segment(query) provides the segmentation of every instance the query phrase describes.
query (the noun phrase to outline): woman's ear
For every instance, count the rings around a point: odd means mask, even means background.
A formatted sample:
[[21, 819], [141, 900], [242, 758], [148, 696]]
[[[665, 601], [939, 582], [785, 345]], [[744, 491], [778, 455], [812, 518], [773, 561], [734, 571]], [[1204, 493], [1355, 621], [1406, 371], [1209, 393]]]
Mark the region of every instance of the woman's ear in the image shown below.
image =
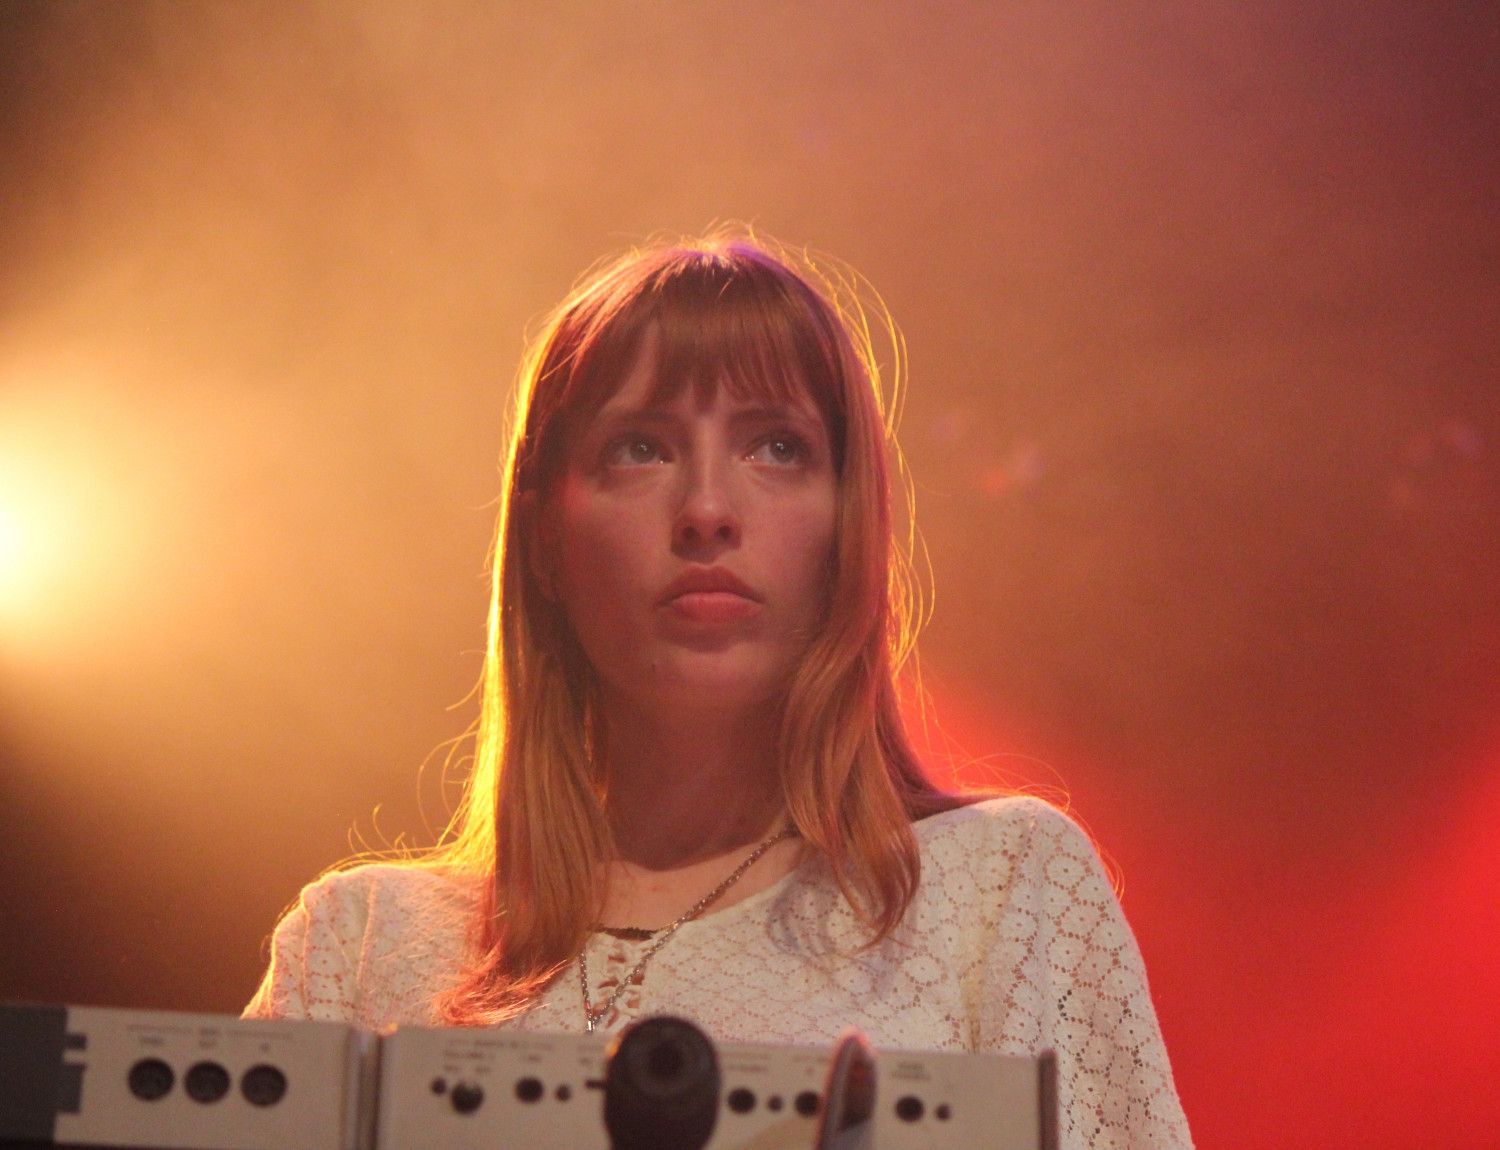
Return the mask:
[[516, 521], [515, 538], [520, 542], [524, 552], [522, 558], [544, 598], [550, 602], [556, 602], [558, 598], [555, 583], [555, 574], [550, 558], [554, 554], [543, 504], [535, 490], [526, 490], [513, 496], [511, 512]]

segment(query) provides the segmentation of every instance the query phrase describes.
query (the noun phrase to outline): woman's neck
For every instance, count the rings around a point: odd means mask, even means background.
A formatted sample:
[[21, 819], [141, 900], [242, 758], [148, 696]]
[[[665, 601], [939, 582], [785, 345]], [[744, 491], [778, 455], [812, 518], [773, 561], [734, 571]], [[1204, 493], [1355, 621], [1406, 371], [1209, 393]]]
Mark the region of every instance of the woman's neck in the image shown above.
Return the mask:
[[608, 817], [621, 861], [652, 871], [681, 868], [750, 846], [772, 832], [783, 820], [784, 803], [775, 758], [778, 731], [774, 713], [679, 712], [669, 717], [619, 705], [606, 709], [606, 750], [608, 766]]

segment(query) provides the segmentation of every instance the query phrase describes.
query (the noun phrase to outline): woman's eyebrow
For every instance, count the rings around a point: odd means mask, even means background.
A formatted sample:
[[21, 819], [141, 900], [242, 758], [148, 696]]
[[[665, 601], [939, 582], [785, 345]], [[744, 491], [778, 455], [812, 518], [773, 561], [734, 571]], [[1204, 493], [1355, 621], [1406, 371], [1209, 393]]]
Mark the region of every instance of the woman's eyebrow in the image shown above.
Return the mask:
[[735, 409], [728, 417], [732, 424], [741, 424], [786, 421], [808, 424], [817, 423], [819, 419], [816, 409], [809, 406], [793, 404], [758, 404]]
[[643, 405], [627, 404], [607, 404], [597, 412], [592, 422], [597, 425], [612, 425], [622, 423], [648, 423], [660, 425], [673, 422], [679, 417], [664, 405], [649, 402]]
[[[644, 423], [664, 425], [680, 422], [684, 416], [674, 403], [648, 400], [642, 404], [607, 402], [596, 414], [591, 422], [596, 426], [630, 423]], [[727, 421], [734, 426], [782, 421], [814, 424], [819, 422], [819, 414], [811, 405], [783, 403], [764, 404], [753, 403], [732, 409], [727, 416]]]

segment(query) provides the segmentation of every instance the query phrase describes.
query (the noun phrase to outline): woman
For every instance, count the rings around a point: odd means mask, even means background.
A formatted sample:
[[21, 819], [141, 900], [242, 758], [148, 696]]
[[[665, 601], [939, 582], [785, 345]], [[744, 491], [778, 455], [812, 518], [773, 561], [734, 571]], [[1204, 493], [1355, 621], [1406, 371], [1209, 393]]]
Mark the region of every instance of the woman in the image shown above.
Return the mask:
[[901, 725], [894, 676], [909, 648], [911, 596], [890, 520], [889, 435], [868, 328], [846, 281], [822, 277], [809, 263], [743, 235], [631, 253], [587, 278], [555, 312], [523, 366], [507, 463], [474, 770], [445, 844], [423, 859], [336, 872], [308, 888], [275, 934], [271, 969], [246, 1014], [389, 1024], [502, 1024], [531, 1030], [613, 1030], [643, 1013], [690, 1016], [721, 1041], [828, 1043], [850, 1025], [885, 1047], [1058, 1053], [1064, 1144], [1186, 1146], [1187, 1136], [1135, 944], [1089, 842], [1065, 816], [1037, 800], [945, 794], [925, 778]]

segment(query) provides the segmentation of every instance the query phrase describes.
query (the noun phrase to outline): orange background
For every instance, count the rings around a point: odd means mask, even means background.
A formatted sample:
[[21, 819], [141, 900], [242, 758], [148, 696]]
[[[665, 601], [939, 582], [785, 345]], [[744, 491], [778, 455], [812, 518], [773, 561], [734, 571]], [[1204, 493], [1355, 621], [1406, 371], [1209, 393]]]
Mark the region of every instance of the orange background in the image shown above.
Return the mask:
[[1497, 14], [1484, 4], [1123, 2], [1108, 4], [84, 4], [7, 2], [0, 21], [0, 997], [231, 1011], [255, 988], [268, 929], [302, 882], [349, 851], [351, 827], [375, 844], [441, 822], [438, 745], [467, 727], [481, 641], [500, 420], [525, 327], [594, 259], [648, 235], [735, 218], [848, 259], [879, 287], [908, 338], [912, 380], [903, 433], [938, 595], [922, 658], [940, 722], [933, 760], [970, 778], [1063, 789], [1122, 877], [1189, 1117], [1202, 1147], [1500, 1145], [1500, 400], [1496, 397]]

